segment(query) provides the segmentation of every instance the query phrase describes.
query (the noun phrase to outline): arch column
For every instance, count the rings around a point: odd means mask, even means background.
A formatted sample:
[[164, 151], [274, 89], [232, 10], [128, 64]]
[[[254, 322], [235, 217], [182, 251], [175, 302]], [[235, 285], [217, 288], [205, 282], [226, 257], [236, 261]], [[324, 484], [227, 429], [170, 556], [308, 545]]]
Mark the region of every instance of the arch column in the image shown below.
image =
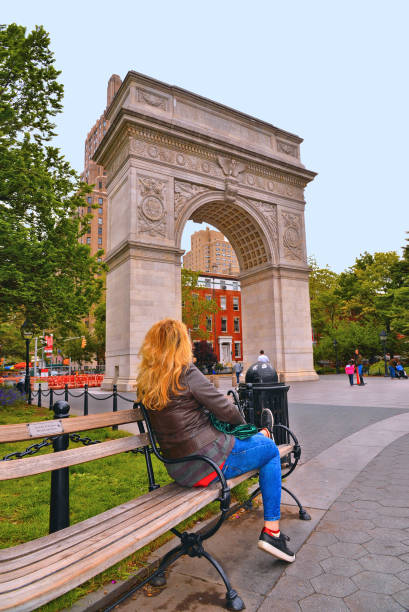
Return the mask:
[[242, 300], [242, 313], [244, 360], [248, 366], [257, 360], [260, 349], [263, 349], [276, 369], [282, 382], [302, 380], [317, 380], [317, 375], [314, 369], [311, 347], [311, 328], [308, 281], [308, 270], [293, 270], [269, 265], [260, 269], [240, 274]]

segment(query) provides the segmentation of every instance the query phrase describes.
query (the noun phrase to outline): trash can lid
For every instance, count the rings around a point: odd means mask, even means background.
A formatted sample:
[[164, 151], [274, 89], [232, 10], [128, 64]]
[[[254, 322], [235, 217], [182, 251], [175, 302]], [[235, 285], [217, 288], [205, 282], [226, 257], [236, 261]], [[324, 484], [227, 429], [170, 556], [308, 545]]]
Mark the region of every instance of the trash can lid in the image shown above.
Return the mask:
[[257, 361], [257, 362], [251, 365], [248, 369], [245, 376], [245, 383], [278, 383], [278, 375], [275, 369], [268, 363], [261, 362]]

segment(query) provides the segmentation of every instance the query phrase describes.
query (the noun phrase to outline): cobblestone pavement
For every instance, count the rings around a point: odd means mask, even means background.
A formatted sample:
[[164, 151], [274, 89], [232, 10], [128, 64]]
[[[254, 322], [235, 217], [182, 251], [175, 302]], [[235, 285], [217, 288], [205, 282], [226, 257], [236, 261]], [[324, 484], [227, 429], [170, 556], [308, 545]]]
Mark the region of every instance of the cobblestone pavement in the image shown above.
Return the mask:
[[352, 482], [335, 501], [297, 555], [295, 563], [287, 568], [258, 610], [264, 612], [275, 610], [282, 612], [336, 612], [340, 611], [363, 612], [403, 612], [409, 610], [409, 469], [408, 460], [409, 436], [403, 436], [380, 453]]

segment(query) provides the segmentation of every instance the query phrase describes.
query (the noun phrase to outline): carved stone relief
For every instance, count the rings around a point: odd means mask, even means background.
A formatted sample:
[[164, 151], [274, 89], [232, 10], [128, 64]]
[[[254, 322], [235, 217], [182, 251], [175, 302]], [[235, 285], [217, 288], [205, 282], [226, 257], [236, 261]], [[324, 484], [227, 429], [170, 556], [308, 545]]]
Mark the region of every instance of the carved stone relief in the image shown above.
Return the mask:
[[138, 101], [144, 104], [167, 111], [168, 109], [168, 99], [164, 96], [159, 95], [155, 93], [150, 92], [142, 88], [138, 88], [137, 91]]
[[138, 211], [139, 225], [139, 231], [142, 233], [146, 232], [152, 237], [158, 235], [166, 237], [166, 219], [167, 213], [163, 204], [166, 182], [148, 177], [139, 177], [140, 192], [141, 198]]
[[179, 181], [175, 181], [174, 209], [174, 216], [176, 220], [179, 216], [186, 203], [198, 194], [208, 190], [208, 188], [206, 187], [190, 183]]
[[245, 170], [247, 166], [243, 163], [235, 160], [235, 159], [218, 156], [217, 160], [225, 176], [225, 198], [226, 202], [235, 202], [238, 193], [239, 185], [239, 177]]
[[267, 225], [270, 229], [271, 235], [275, 244], [278, 244], [278, 230], [277, 209], [276, 205], [254, 200], [249, 200], [252, 205], [261, 213], [265, 220]]
[[297, 260], [304, 260], [303, 251], [303, 241], [302, 220], [300, 215], [283, 212], [281, 213], [282, 227], [282, 242], [284, 250], [284, 257], [288, 259]]
[[297, 152], [298, 154], [297, 147], [297, 146], [287, 142], [279, 140], [277, 140], [277, 147], [278, 151], [294, 157], [298, 157]]

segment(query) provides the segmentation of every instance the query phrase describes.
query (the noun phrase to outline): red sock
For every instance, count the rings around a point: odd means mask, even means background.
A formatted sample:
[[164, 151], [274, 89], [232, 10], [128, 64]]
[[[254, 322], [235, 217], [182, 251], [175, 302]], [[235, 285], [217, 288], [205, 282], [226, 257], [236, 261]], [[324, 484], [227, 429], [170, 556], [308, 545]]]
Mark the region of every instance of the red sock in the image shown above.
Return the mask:
[[269, 528], [265, 527], [263, 529], [264, 532], [273, 537], [279, 537], [280, 535], [280, 530], [274, 531], [276, 530], [270, 530]]

